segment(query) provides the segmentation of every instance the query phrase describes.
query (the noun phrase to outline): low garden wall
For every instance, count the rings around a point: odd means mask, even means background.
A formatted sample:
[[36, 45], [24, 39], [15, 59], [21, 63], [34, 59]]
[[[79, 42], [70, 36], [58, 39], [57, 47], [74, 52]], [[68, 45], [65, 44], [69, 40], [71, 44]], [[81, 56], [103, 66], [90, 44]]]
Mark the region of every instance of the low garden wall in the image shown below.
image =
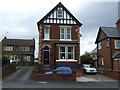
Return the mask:
[[14, 64], [9, 64], [11, 65], [6, 65], [3, 67], [2, 68], [2, 78], [6, 77], [7, 76], [15, 71], [16, 71], [16, 65]]
[[43, 78], [56, 79], [69, 79], [76, 80], [76, 77], [79, 77], [83, 75], [83, 70], [79, 70], [73, 71], [72, 75], [59, 75], [56, 73], [54, 73], [50, 75], [45, 75], [44, 73], [48, 71], [51, 71], [49, 70], [45, 71], [47, 70], [41, 71], [41, 73], [40, 73], [36, 70], [34, 70], [32, 76], [32, 78], [37, 78], [38, 79]]

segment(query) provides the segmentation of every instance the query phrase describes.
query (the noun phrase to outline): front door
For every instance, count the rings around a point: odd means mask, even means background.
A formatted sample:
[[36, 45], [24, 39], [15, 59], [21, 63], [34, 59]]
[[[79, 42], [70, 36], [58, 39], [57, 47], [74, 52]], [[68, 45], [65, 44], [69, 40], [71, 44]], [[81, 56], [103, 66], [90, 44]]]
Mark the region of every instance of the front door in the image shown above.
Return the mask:
[[49, 65], [50, 54], [50, 50], [49, 50], [48, 46], [44, 46], [46, 47], [43, 49], [44, 56], [43, 60], [45, 61], [43, 61], [44, 65]]

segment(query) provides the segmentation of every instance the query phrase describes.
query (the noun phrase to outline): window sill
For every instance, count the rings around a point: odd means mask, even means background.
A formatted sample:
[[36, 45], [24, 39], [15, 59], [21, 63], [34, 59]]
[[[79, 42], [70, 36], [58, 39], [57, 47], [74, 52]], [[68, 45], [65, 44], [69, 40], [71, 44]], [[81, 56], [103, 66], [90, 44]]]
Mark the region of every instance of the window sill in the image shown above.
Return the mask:
[[70, 39], [60, 39], [60, 41], [73, 41]]
[[45, 40], [51, 40], [49, 39], [42, 39]]
[[79, 60], [72, 60], [74, 59], [69, 60], [63, 59], [65, 60], [55, 60], [58, 62], [77, 62]]

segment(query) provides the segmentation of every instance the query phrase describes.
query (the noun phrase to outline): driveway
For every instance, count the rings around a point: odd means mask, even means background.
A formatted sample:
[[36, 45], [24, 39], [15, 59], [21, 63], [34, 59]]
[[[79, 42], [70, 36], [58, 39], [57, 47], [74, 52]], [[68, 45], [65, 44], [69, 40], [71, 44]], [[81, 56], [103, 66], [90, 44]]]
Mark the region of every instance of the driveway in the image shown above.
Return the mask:
[[91, 75], [85, 74], [84, 76], [78, 77], [76, 79], [77, 82], [117, 82], [119, 81], [112, 78], [105, 76], [101, 74], [97, 74]]
[[[102, 88], [100, 87], [105, 88], [118, 88], [118, 82], [114, 81], [116, 82], [78, 82], [77, 80], [77, 82], [73, 80], [57, 79], [32, 79], [31, 76], [33, 68], [34, 67], [23, 67], [11, 75], [5, 78], [5, 80], [4, 78], [2, 82], [3, 88]], [[93, 77], [95, 76], [90, 76]]]

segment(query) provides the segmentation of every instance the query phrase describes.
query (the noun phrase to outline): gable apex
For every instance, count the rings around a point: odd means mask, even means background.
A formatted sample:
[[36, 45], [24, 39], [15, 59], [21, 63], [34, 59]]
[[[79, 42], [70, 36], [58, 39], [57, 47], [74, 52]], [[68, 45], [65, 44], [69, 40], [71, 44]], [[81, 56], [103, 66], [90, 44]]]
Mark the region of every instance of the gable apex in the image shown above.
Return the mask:
[[38, 22], [37, 21], [38, 26], [40, 24], [66, 24], [69, 25], [67, 24], [73, 25], [77, 25], [81, 26], [82, 24], [69, 12], [61, 2], [60, 2], [48, 13]]

